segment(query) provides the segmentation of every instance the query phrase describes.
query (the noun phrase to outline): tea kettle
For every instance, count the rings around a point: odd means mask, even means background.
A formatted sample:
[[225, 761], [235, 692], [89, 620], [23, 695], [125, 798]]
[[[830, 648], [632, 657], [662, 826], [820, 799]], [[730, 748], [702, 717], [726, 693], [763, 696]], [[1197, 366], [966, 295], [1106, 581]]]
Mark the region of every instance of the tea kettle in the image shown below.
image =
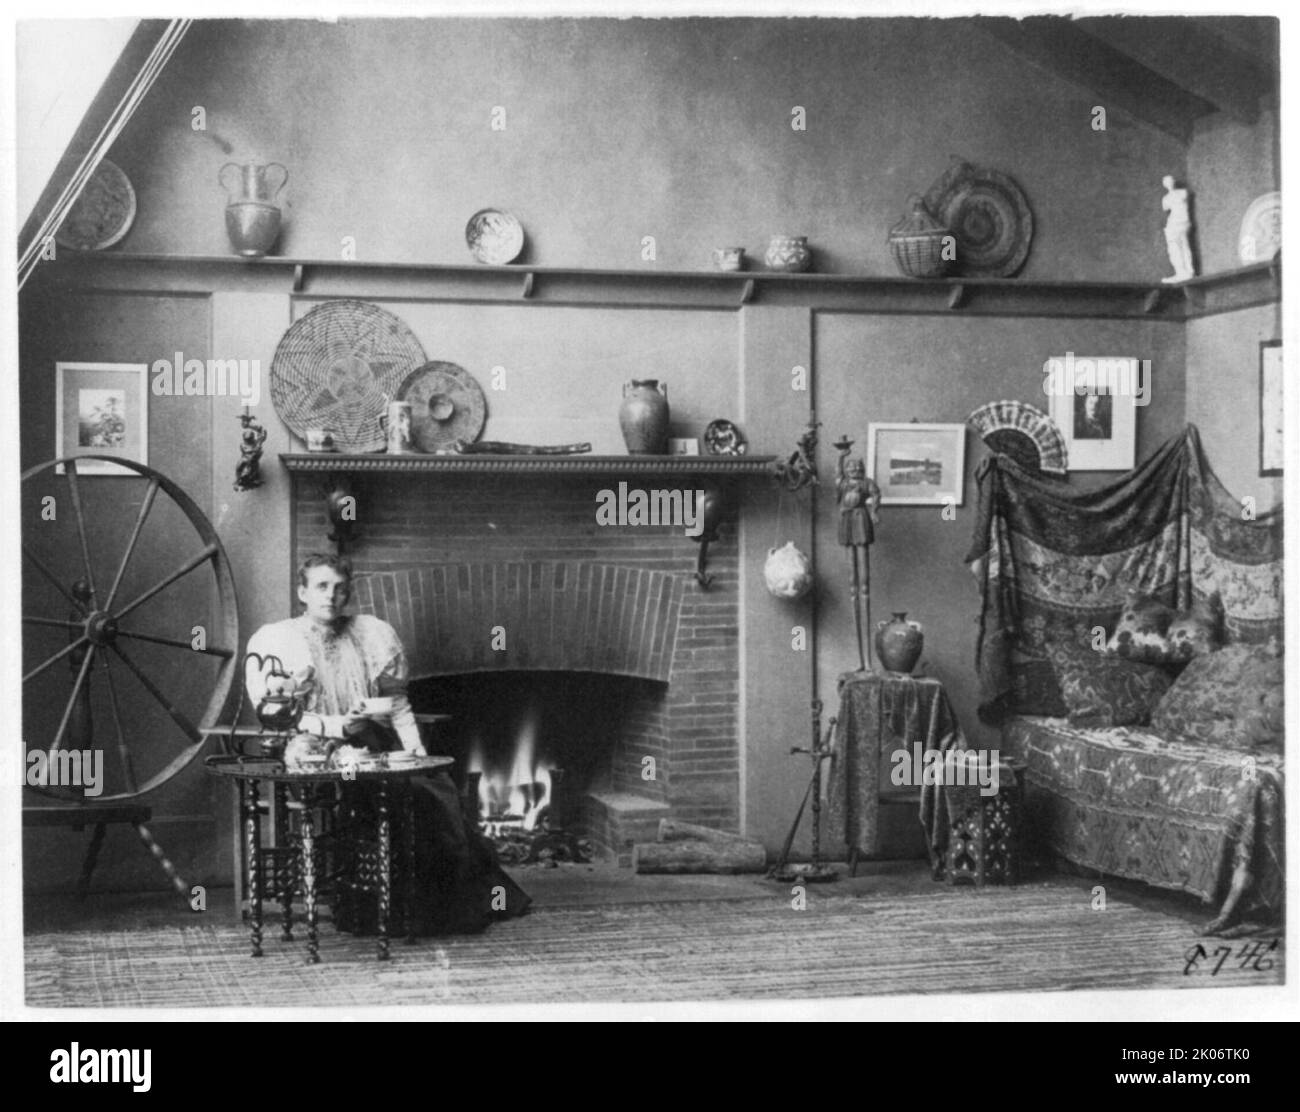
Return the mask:
[[255, 652], [248, 652], [244, 659], [245, 674], [249, 660], [256, 660], [260, 672], [264, 673], [265, 691], [254, 712], [265, 730], [281, 732], [296, 728], [306, 710], [303, 700], [297, 693], [294, 677], [285, 670], [282, 661], [275, 655], [263, 656]]

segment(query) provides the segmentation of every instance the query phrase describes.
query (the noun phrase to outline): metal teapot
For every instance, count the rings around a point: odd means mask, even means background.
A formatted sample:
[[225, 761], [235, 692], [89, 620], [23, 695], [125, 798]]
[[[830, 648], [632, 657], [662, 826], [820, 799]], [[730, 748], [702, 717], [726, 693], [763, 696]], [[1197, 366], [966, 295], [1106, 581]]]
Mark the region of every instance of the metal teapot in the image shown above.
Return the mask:
[[264, 672], [265, 692], [255, 709], [255, 714], [263, 728], [270, 731], [288, 731], [296, 728], [305, 712], [304, 700], [296, 693], [294, 679], [284, 668], [282, 661], [275, 655], [264, 656], [254, 652], [248, 652], [244, 659], [245, 674], [249, 660], [256, 660], [260, 672]]

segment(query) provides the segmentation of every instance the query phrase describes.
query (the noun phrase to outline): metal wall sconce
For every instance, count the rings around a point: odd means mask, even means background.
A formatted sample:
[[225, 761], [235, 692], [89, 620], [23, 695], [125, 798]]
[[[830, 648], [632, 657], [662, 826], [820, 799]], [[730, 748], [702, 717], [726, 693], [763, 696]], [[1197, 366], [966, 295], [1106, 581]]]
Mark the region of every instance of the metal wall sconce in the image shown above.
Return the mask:
[[245, 405], [243, 413], [236, 416], [241, 425], [240, 459], [236, 467], [234, 490], [238, 492], [245, 492], [264, 485], [260, 470], [260, 462], [267, 433]]

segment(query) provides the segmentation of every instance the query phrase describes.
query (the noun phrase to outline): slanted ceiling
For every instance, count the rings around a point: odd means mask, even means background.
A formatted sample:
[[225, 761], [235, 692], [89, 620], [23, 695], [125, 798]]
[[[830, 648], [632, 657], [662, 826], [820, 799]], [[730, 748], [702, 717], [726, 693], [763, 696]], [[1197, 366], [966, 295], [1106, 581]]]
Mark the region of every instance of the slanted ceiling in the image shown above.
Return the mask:
[[1087, 90], [1099, 105], [1119, 109], [1185, 143], [1190, 142], [1197, 119], [1219, 112], [1246, 125], [1257, 121], [1262, 101], [1276, 100], [1279, 77], [1278, 21], [1272, 18], [1107, 16], [1069, 20], [1058, 17], [990, 18], [967, 21], [971, 27], [1002, 42], [1023, 58]]

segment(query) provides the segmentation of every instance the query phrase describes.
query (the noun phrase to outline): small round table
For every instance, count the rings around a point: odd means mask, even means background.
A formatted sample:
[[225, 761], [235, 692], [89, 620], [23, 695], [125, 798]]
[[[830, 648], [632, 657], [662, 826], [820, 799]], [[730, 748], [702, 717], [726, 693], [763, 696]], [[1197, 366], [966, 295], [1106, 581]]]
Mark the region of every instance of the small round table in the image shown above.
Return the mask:
[[[378, 864], [375, 877], [378, 903], [378, 960], [389, 960], [389, 920], [392, 891], [392, 823], [390, 786], [453, 765], [453, 757], [425, 756], [389, 765], [386, 755], [379, 755], [352, 768], [291, 769], [279, 758], [223, 755], [208, 758], [206, 765], [214, 774], [232, 780], [238, 791], [240, 820], [248, 882], [249, 916], [253, 957], [262, 957], [262, 910], [263, 868], [260, 783], [271, 783], [278, 803], [292, 800], [301, 813], [297, 832], [286, 823], [278, 829], [287, 837], [290, 852], [298, 863], [307, 928], [308, 962], [318, 963], [316, 836], [313, 808], [327, 803], [321, 788], [350, 783], [373, 787], [377, 819]], [[404, 812], [402, 826], [408, 844], [398, 858], [405, 863], [402, 891], [409, 894], [412, 876], [414, 826], [409, 791], [402, 794]], [[283, 911], [281, 940], [292, 940], [293, 869], [280, 870], [278, 888]], [[411, 929], [409, 896], [402, 901], [406, 932]]]

